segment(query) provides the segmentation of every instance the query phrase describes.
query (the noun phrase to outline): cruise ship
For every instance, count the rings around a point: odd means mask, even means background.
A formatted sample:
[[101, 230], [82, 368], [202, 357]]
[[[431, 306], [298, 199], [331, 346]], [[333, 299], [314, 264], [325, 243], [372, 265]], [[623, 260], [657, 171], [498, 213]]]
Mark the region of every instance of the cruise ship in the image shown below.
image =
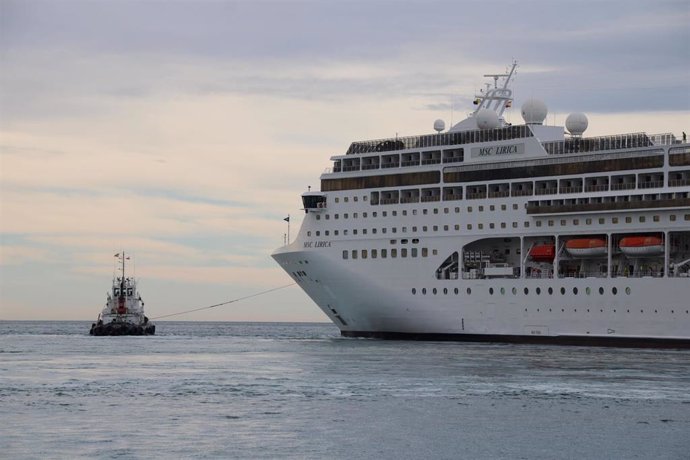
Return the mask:
[[586, 138], [587, 116], [572, 112], [563, 126], [546, 126], [547, 105], [533, 98], [521, 104], [522, 124], [506, 123], [503, 112], [514, 103], [511, 84], [517, 70], [515, 61], [504, 73], [487, 75], [489, 81], [474, 99], [476, 109], [465, 119], [446, 130], [443, 121], [437, 119], [430, 134], [353, 142], [344, 154], [331, 157], [332, 166], [320, 176], [320, 190], [301, 194], [305, 216], [297, 236], [271, 255], [340, 330], [343, 336], [354, 337], [648, 347], [690, 347], [690, 144], [670, 134], [632, 133]]

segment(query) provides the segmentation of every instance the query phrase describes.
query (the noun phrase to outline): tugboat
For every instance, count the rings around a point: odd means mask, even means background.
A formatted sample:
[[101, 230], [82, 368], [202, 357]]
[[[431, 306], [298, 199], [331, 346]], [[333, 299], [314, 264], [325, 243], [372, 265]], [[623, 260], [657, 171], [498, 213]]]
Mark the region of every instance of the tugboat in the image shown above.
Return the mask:
[[143, 335], [155, 335], [155, 325], [144, 315], [144, 303], [141, 297], [137, 292], [136, 280], [132, 277], [125, 277], [125, 260], [130, 259], [122, 252], [115, 255], [121, 263], [121, 277], [114, 276], [111, 292], [107, 293], [107, 301], [96, 322], [91, 325], [90, 335], [97, 336]]

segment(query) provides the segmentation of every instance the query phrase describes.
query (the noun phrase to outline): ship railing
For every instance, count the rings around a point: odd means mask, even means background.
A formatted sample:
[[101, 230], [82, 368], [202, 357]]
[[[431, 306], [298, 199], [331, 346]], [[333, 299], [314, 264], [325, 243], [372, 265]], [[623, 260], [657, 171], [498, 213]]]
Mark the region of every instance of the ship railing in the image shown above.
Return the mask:
[[669, 180], [669, 186], [683, 186], [690, 185], [690, 177], [689, 179], [673, 180]]
[[588, 192], [607, 191], [608, 191], [608, 185], [591, 185], [589, 186], [585, 186], [585, 191]]
[[347, 150], [346, 155], [395, 151], [411, 149], [418, 149], [494, 141], [499, 141], [533, 137], [531, 129], [525, 125], [514, 125], [500, 128], [446, 133], [383, 139], [353, 142]]
[[422, 202], [429, 202], [440, 201], [440, 196], [424, 196], [420, 198]]
[[489, 192], [488, 195], [489, 198], [506, 197], [510, 196], [510, 191], [506, 190], [507, 191], [499, 191]]
[[581, 278], [579, 279], [588, 278], [607, 278], [607, 273], [603, 273], [599, 271], [589, 272], [573, 272], [570, 271], [566, 272], [559, 272], [559, 278]]
[[637, 185], [633, 182], [634, 183], [630, 183], [612, 184], [610, 185], [612, 191], [620, 190], [624, 190], [635, 189]]
[[647, 134], [643, 133], [632, 133], [628, 134], [587, 138], [579, 138], [575, 137], [566, 139], [562, 141], [551, 141], [542, 143], [543, 146], [547, 153], [557, 155], [561, 154], [582, 153], [624, 149], [648, 147], [659, 143], [653, 142]]

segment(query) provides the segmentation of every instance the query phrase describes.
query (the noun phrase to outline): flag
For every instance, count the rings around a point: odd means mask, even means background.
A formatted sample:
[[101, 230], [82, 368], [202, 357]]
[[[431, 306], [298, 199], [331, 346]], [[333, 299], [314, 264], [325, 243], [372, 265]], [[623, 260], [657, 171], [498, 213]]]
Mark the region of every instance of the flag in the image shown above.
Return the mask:
[[289, 223], [290, 219], [289, 215], [288, 217], [284, 218], [283, 220]]

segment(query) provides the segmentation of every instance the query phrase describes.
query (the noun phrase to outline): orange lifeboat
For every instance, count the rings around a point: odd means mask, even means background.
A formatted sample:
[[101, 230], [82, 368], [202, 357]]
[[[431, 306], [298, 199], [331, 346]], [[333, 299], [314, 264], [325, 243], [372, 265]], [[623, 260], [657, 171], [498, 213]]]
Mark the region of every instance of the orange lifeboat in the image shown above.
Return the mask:
[[552, 263], [555, 257], [555, 245], [551, 243], [546, 243], [542, 244], [538, 244], [534, 246], [530, 249], [529, 255], [534, 261], [543, 262], [547, 262]]
[[659, 255], [664, 253], [664, 242], [662, 238], [655, 236], [630, 236], [621, 239], [619, 245], [620, 250], [625, 254], [632, 257], [642, 257]]
[[570, 255], [574, 257], [592, 257], [605, 256], [607, 253], [607, 244], [605, 239], [599, 238], [577, 238], [566, 241], [565, 248]]

